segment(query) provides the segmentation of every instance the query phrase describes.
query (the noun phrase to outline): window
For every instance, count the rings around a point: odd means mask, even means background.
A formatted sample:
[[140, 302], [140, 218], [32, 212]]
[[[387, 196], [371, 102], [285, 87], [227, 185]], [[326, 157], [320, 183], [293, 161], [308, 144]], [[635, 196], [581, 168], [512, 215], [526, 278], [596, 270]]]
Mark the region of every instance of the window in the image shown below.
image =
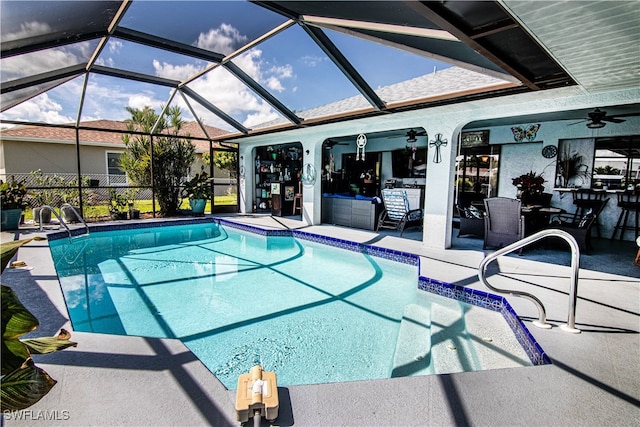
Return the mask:
[[626, 136], [620, 137], [597, 138], [595, 142], [595, 150], [592, 185], [595, 188], [620, 189], [629, 187], [633, 188], [640, 183], [640, 136]]
[[123, 152], [106, 152], [107, 169], [108, 181], [109, 185], [126, 185], [126, 175], [124, 170], [120, 166], [120, 158]]

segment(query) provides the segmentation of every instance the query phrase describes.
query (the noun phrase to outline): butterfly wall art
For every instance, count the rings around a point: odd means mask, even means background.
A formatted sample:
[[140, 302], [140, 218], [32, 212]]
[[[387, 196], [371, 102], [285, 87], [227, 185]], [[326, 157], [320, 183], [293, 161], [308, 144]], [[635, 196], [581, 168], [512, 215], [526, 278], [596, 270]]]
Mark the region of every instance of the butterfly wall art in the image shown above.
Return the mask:
[[532, 142], [535, 140], [538, 131], [541, 125], [539, 124], [532, 124], [534, 125], [522, 126], [515, 126], [510, 128], [513, 134], [515, 142]]

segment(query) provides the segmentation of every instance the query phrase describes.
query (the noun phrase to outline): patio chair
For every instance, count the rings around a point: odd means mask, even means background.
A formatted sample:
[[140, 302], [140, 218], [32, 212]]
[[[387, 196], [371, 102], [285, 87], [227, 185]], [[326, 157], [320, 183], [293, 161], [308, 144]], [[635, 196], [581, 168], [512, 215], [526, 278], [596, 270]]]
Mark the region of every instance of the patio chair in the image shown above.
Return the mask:
[[[501, 248], [524, 238], [525, 233], [524, 222], [524, 218], [521, 213], [521, 201], [517, 199], [513, 199], [502, 197], [493, 197], [484, 200], [485, 209], [484, 230], [484, 242], [483, 249], [492, 248]], [[521, 248], [520, 254], [523, 252]]]
[[558, 229], [565, 231], [572, 235], [576, 240], [581, 252], [588, 254], [591, 248], [591, 229], [595, 224], [597, 227], [597, 219], [609, 200], [609, 197], [587, 211], [585, 215], [580, 218], [576, 219], [573, 214], [561, 214], [552, 218], [549, 228]]
[[459, 216], [459, 228], [458, 237], [469, 235], [473, 235], [483, 237], [484, 235], [484, 213], [472, 206], [466, 207], [462, 207], [458, 205], [457, 208]]
[[400, 236], [402, 236], [404, 229], [411, 226], [418, 226], [422, 227], [423, 219], [423, 209], [416, 209], [410, 210], [406, 192], [402, 189], [382, 189], [382, 196], [384, 209], [379, 217], [376, 232], [382, 228], [400, 230]]

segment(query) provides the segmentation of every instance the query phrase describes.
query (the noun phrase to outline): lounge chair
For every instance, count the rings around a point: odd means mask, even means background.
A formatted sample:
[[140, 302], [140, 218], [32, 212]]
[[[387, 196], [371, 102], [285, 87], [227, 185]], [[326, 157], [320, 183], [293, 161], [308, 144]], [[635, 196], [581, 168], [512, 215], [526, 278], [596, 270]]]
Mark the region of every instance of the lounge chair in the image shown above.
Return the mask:
[[376, 232], [382, 228], [400, 230], [400, 236], [402, 236], [404, 229], [411, 226], [418, 226], [422, 227], [423, 219], [423, 209], [416, 209], [410, 210], [406, 192], [402, 189], [382, 189], [382, 197], [384, 205], [384, 209], [379, 217]]

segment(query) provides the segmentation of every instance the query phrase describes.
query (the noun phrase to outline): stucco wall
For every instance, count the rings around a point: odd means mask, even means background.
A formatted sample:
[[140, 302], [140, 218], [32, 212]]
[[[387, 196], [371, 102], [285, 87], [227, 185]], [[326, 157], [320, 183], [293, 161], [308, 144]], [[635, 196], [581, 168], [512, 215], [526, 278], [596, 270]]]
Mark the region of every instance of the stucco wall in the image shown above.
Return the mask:
[[[45, 173], [77, 173], [76, 146], [72, 144], [50, 143], [35, 143], [31, 142], [2, 140], [6, 174], [19, 173], [28, 173], [33, 170], [41, 169]], [[83, 174], [107, 174], [106, 157], [106, 151], [114, 152], [124, 151], [118, 147], [80, 146], [80, 155]]]

